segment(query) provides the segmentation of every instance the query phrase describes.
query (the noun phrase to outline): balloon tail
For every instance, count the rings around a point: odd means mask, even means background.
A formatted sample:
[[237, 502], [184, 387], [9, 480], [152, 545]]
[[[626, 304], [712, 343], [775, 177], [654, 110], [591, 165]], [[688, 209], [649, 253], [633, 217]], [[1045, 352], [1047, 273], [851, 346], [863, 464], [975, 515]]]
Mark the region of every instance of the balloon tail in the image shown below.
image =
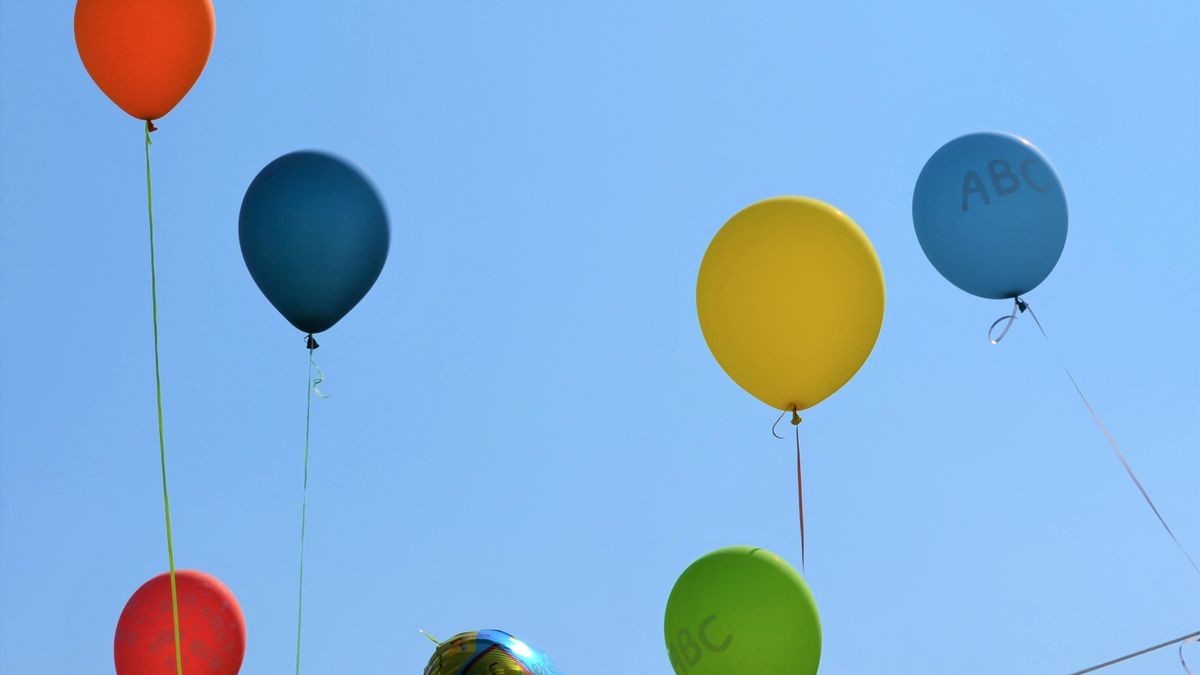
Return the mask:
[[[1197, 573], [1200, 574], [1200, 568], [1170, 527], [1136, 474], [1116, 440], [1086, 396], [1077, 381], [1062, 359], [1055, 353], [1061, 367], [1084, 406], [1089, 413], [1095, 425], [1102, 433], [1127, 474], [1138, 490], [1162, 526]], [[1029, 304], [1017, 297], [1011, 319], [1015, 320], [1017, 312], [1028, 312], [1053, 352], [1053, 346], [1044, 328]], [[1000, 337], [992, 341], [997, 344], [1003, 337], [1003, 332]], [[1005, 317], [1002, 321], [1011, 317]]]
[[147, 133], [157, 131], [157, 127], [154, 125], [153, 120], [146, 120], [146, 125]]
[[418, 629], [420, 633], [436, 645], [440, 645], [441, 641], [437, 639], [422, 629]]
[[145, 129], [145, 149], [151, 281], [153, 339], [155, 366], [156, 401], [158, 435], [160, 454], [160, 462], [171, 593], [176, 667], [177, 675], [183, 675], [178, 595], [173, 549], [173, 542], [167, 476], [161, 378], [157, 300], [155, 237], [150, 149], [151, 145], [150, 132], [155, 129], [148, 120]]
[[776, 430], [779, 423], [787, 413], [786, 409], [785, 411], [781, 413], [773, 425], [772, 424], [771, 432], [774, 437], [782, 441], [784, 437], [778, 434]]
[[1200, 642], [1200, 630], [1188, 635], [1161, 643], [1117, 658], [1085, 669], [1073, 672], [1069, 675], [1083, 675], [1094, 672], [1168, 646], [1179, 644], [1180, 661], [1187, 675], [1192, 675], [1182, 655], [1183, 646], [1190, 642]]
[[304, 458], [299, 568], [297, 630], [295, 668], [296, 675], [300, 674], [302, 631], [304, 558], [306, 527], [307, 495], [307, 487], [309, 475], [310, 440], [312, 394], [317, 393], [320, 397], [325, 397], [316, 387], [324, 378], [313, 379], [313, 371], [316, 367], [313, 352], [319, 346], [310, 333], [305, 341], [308, 349], [308, 372], [306, 380], [307, 399], [306, 404]]
[[806, 540], [803, 493], [802, 467], [800, 445], [799, 425], [802, 421], [793, 405], [791, 424], [795, 427], [797, 486], [798, 506], [801, 547], [802, 572], [806, 571]]
[[[988, 338], [992, 345], [998, 344], [1006, 336], [1013, 325], [1019, 314], [1025, 312], [1028, 308], [1028, 304], [1019, 297], [1014, 298], [1014, 305], [1011, 314], [1002, 317], [993, 322], [988, 332]], [[992, 337], [995, 330], [1002, 322], [1004, 325], [1003, 329], [998, 336]]]
[[310, 377], [312, 392], [320, 398], [329, 398], [332, 394], [326, 394], [320, 390], [319, 385], [325, 381], [325, 377], [320, 367], [312, 357], [312, 351], [318, 348], [319, 345], [311, 334], [306, 336], [306, 346], [310, 352], [310, 364], [312, 368], [316, 370], [316, 377], [313, 378], [310, 371]]

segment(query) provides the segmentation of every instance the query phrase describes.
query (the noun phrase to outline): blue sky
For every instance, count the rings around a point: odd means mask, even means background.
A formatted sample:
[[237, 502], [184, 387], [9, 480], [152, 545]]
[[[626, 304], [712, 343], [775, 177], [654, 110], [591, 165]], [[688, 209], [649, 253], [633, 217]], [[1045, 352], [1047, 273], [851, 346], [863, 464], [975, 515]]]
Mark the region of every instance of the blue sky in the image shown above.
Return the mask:
[[[356, 161], [381, 188], [393, 225], [389, 263], [370, 295], [320, 341], [329, 399], [315, 402], [306, 577], [305, 673], [418, 673], [431, 652], [418, 627], [440, 637], [475, 628], [504, 628], [546, 652], [569, 674], [670, 673], [661, 634], [663, 606], [675, 578], [696, 556], [728, 544], [754, 544], [800, 562], [791, 447], [768, 434], [775, 414], [728, 380], [707, 352], [693, 310], [696, 269], [711, 235], [742, 206], [774, 194], [809, 194], [846, 210], [874, 240], [888, 283], [888, 307], [877, 349], [852, 383], [805, 416], [804, 432], [809, 581], [824, 619], [823, 673], [1064, 673], [1200, 628], [1200, 579], [1157, 525], [1027, 320], [996, 348], [983, 339], [988, 325], [1009, 306], [966, 295], [941, 278], [922, 255], [911, 225], [911, 191], [922, 164], [942, 143], [970, 130], [1007, 130], [1030, 138], [1052, 160], [1067, 190], [1072, 226], [1058, 269], [1028, 298], [1184, 543], [1200, 555], [1200, 293], [1200, 10], [1195, 3], [967, 3], [293, 2], [287, 5], [217, 2], [217, 45], [202, 79], [154, 136], [165, 406], [177, 563], [219, 576], [238, 595], [250, 629], [245, 674], [291, 672], [306, 359], [302, 338], [261, 296], [243, 265], [236, 236], [240, 198], [261, 166], [299, 148], [326, 149]], [[4, 2], [0, 20], [0, 671], [16, 674], [109, 672], [114, 623], [130, 593], [166, 566], [155, 431], [141, 127], [100, 94], [80, 64], [72, 40], [72, 2]], [[1174, 649], [1110, 669], [1109, 673], [1174, 673]]]

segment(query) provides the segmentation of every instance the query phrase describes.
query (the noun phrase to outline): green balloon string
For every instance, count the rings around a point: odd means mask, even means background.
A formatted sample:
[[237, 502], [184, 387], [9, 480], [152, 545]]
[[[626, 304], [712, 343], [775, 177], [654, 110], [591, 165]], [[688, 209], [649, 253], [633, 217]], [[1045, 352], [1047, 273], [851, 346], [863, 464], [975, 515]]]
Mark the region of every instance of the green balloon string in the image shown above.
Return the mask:
[[300, 545], [298, 604], [295, 667], [296, 675], [300, 673], [303, 600], [304, 554], [305, 544], [307, 497], [307, 488], [309, 471], [311, 412], [312, 397], [317, 383], [313, 378], [313, 371], [315, 367], [313, 351], [319, 346], [310, 334], [307, 338], [308, 354], [308, 372], [306, 380], [307, 399], [306, 404], [304, 459]]
[[183, 675], [178, 596], [176, 580], [166, 463], [165, 440], [162, 399], [157, 302], [153, 201], [150, 154], [151, 141], [150, 132], [155, 129], [151, 121], [147, 121], [145, 127], [145, 144], [147, 197], [149, 229], [152, 309], [158, 435], [168, 556], [173, 618], [175, 653], [177, 675]]

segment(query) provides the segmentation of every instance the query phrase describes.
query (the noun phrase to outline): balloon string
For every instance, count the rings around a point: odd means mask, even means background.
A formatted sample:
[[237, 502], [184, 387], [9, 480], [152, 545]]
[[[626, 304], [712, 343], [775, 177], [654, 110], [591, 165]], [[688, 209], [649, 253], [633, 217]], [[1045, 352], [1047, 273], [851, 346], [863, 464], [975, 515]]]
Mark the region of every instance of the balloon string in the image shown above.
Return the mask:
[[310, 333], [305, 341], [308, 349], [308, 372], [306, 380], [307, 399], [306, 405], [304, 460], [302, 500], [302, 511], [300, 539], [299, 574], [297, 629], [295, 665], [295, 673], [299, 675], [301, 664], [301, 650], [303, 599], [304, 558], [306, 527], [307, 489], [309, 473], [311, 410], [312, 396], [317, 386], [323, 379], [313, 380], [313, 372], [315, 365], [313, 352], [319, 346]]
[[802, 470], [800, 444], [799, 425], [801, 420], [793, 406], [792, 417], [792, 423], [795, 428], [797, 483], [799, 522], [800, 527], [802, 562], [802, 572], [806, 572], [806, 542], [804, 508]]
[[147, 198], [149, 229], [153, 339], [155, 363], [155, 372], [157, 419], [163, 499], [170, 579], [176, 667], [177, 675], [183, 675], [178, 596], [173, 548], [173, 542], [167, 476], [159, 343], [155, 249], [155, 228], [154, 224], [150, 150], [151, 145], [150, 132], [155, 128], [148, 120], [145, 127], [145, 147]]
[[[1068, 378], [1083, 404], [1090, 414], [1094, 423], [1102, 433], [1126, 472], [1160, 523], [1196, 572], [1200, 575], [1200, 568], [1170, 527], [1139, 479], [1116, 440], [1086, 396], [1073, 375], [1059, 356], [1055, 353], [1060, 366]], [[1015, 302], [1014, 317], [1017, 311], [1028, 312], [1046, 341], [1054, 350], [1047, 333], [1029, 304], [1018, 298]]]
[[440, 645], [442, 641], [440, 641], [422, 629], [418, 629], [420, 633], [436, 645]]
[[1070, 675], [1083, 675], [1097, 671], [1102, 669], [1131, 659], [1162, 648], [1176, 644], [1180, 644], [1180, 660], [1183, 665], [1185, 671], [1190, 675], [1192, 674], [1183, 660], [1182, 653], [1182, 648], [1185, 643], [1200, 641], [1200, 630], [1193, 633], [1146, 648], [1088, 668], [1071, 673]]
[[[802, 570], [805, 571], [806, 547], [806, 538], [804, 512], [802, 468], [799, 432], [799, 425], [802, 420], [794, 403], [791, 408], [791, 423], [795, 428], [797, 480], [797, 492], [801, 546]], [[780, 415], [772, 426], [772, 436], [783, 441], [783, 436], [779, 435], [775, 429], [789, 411], [785, 410]]]

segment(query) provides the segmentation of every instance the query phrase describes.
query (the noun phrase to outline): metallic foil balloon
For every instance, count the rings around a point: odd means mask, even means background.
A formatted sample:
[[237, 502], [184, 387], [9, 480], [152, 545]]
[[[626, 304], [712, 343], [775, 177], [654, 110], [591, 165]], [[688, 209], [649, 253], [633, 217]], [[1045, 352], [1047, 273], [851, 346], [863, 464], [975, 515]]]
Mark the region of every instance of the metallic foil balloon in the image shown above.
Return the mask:
[[561, 675], [546, 656], [509, 634], [498, 630], [484, 630], [461, 633], [439, 644], [424, 671], [424, 675]]

